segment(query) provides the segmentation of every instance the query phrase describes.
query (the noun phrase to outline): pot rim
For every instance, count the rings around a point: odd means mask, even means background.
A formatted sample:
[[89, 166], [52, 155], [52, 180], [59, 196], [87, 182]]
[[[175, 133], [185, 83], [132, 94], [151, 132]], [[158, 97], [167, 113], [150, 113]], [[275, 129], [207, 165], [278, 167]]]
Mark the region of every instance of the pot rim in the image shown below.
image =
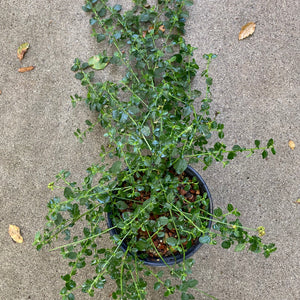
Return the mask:
[[[153, 257], [139, 258], [145, 265], [153, 266], [157, 267], [158, 266], [165, 266], [166, 264], [171, 265], [177, 264], [183, 261], [184, 257], [183, 254], [180, 253], [173, 256], [162, 257], [164, 260], [158, 257], [152, 258]], [[200, 190], [206, 194], [210, 201], [209, 204], [209, 213], [212, 214], [213, 212], [213, 203], [211, 195], [209, 190], [205, 182], [198, 172], [195, 169], [188, 165], [184, 172], [189, 176], [196, 177], [199, 184]], [[199, 242], [199, 239], [197, 239], [194, 245], [185, 252], [185, 259], [191, 257], [194, 253], [198, 251], [203, 244]], [[111, 212], [107, 212], [107, 224], [108, 228], [114, 227], [110, 218]], [[123, 241], [120, 247], [123, 252], [126, 252], [128, 246]], [[211, 228], [212, 222], [212, 217], [213, 216], [209, 215], [209, 220], [207, 228]], [[112, 229], [109, 231], [111, 236], [117, 233], [116, 229]]]

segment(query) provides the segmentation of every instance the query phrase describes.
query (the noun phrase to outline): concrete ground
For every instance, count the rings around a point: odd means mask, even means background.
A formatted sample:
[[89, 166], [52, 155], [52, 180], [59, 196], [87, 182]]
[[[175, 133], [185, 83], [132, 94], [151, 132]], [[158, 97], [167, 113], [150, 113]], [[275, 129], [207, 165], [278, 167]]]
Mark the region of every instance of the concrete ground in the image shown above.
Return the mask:
[[[238, 158], [225, 168], [216, 164], [202, 174], [210, 189], [216, 206], [224, 207], [231, 201], [243, 214], [243, 224], [255, 227], [262, 225], [266, 227], [265, 242], [275, 242], [279, 249], [268, 259], [247, 252], [239, 253], [215, 247], [204, 246], [195, 256], [196, 260], [193, 276], [199, 280], [199, 287], [220, 300], [300, 300], [299, 282], [300, 276], [300, 205], [294, 202], [300, 197], [300, 157], [299, 28], [299, 0], [271, 0], [259, 1], [239, 0], [205, 1], [195, 0], [195, 4], [190, 10], [186, 39], [198, 49], [194, 55], [200, 65], [205, 66], [201, 54], [212, 52], [219, 55], [212, 65], [214, 108], [222, 113], [219, 117], [225, 124], [226, 141], [229, 147], [237, 143], [243, 146], [253, 145], [254, 138], [264, 141], [274, 137], [277, 155], [263, 161], [258, 154], [248, 159]], [[101, 144], [105, 143], [102, 129], [93, 132], [83, 144], [78, 143], [72, 132], [78, 127], [84, 128], [84, 120], [92, 118], [92, 114], [83, 106], [75, 110], [71, 109], [70, 95], [82, 92], [82, 88], [70, 70], [75, 57], [86, 59], [98, 52], [98, 45], [90, 35], [89, 17], [81, 10], [84, 0], [53, 0], [49, 1], [15, 0], [1, 0], [0, 41], [0, 159], [0, 300], [26, 300], [59, 299], [59, 291], [63, 285], [60, 276], [65, 274], [66, 262], [57, 253], [44, 251], [38, 252], [31, 245], [36, 231], [42, 229], [46, 212], [46, 203], [54, 195], [46, 186], [62, 168], [72, 171], [74, 180], [82, 179], [88, 166], [98, 160], [98, 154]], [[238, 34], [241, 27], [251, 21], [256, 22], [257, 26], [254, 36], [238, 42]], [[8, 234], [8, 224], [15, 224], [21, 228], [24, 239], [24, 244], [14, 244]], [[21, 64], [16, 56], [17, 47], [24, 42], [30, 42], [30, 48]], [[95, 299], [109, 300], [113, 286], [112, 282], [107, 288], [96, 293]], [[19, 66], [37, 66], [33, 71], [21, 74], [17, 71]], [[118, 74], [108, 68], [103, 77], [114, 79]], [[160, 292], [150, 292], [148, 299], [162, 299]], [[297, 147], [292, 151], [288, 145], [288, 140], [293, 140]], [[210, 299], [198, 292], [196, 299]], [[79, 293], [78, 299], [90, 299], [85, 295]], [[199, 75], [194, 82], [197, 87], [201, 80]], [[129, 0], [121, 0], [121, 4], [129, 5]], [[178, 300], [178, 296], [170, 296], [170, 300]]]

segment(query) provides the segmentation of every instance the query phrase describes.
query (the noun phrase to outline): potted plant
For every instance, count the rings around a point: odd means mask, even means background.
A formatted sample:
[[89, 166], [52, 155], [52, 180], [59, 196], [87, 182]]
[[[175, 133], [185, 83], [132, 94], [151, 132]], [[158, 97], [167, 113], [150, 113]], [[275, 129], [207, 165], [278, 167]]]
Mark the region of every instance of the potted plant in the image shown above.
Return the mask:
[[[96, 122], [86, 121], [87, 129], [83, 131], [77, 129], [75, 135], [81, 140], [99, 123], [105, 130], [105, 136], [109, 141], [109, 147], [102, 147], [100, 164], [91, 165], [81, 186], [69, 180], [70, 172], [62, 171], [56, 176], [56, 180], [48, 185], [50, 189], [63, 188], [63, 196], [51, 199], [48, 206], [47, 222], [43, 233], [37, 232], [34, 243], [38, 250], [63, 235], [67, 242], [51, 250], [60, 250], [63, 257], [70, 260], [68, 273], [61, 276], [65, 283], [60, 293], [63, 299], [74, 299], [74, 290], [79, 289], [93, 297], [95, 289], [103, 288], [109, 276], [116, 281], [116, 290], [112, 294], [112, 299], [146, 299], [147, 282], [142, 275], [155, 277], [154, 289], [164, 288], [164, 297], [179, 291], [182, 299], [194, 299], [188, 289], [196, 287], [198, 281], [189, 277], [194, 260], [190, 257], [203, 244], [215, 245], [219, 239], [223, 248], [227, 249], [234, 245], [235, 252], [247, 249], [256, 253], [262, 252], [266, 258], [276, 249], [274, 244], [263, 244], [261, 237], [264, 233], [264, 227], [253, 229], [242, 226], [238, 218], [241, 214], [229, 203], [224, 211], [220, 208], [213, 209], [211, 195], [203, 179], [189, 164], [202, 162], [204, 170], [216, 161], [225, 166], [240, 152], [245, 152], [250, 156], [256, 151], [261, 151], [262, 157], [266, 158], [269, 150], [275, 154], [272, 138], [264, 148], [255, 139], [255, 147], [247, 148], [236, 145], [229, 150], [222, 141], [224, 125], [217, 122], [217, 113], [212, 115], [210, 111], [212, 79], [209, 74], [209, 66], [215, 55], [211, 54], [203, 55], [208, 63], [201, 75], [205, 81], [205, 91], [203, 97], [199, 90], [192, 89], [191, 83], [199, 68], [193, 56], [194, 48], [183, 39], [185, 23], [188, 16], [187, 7], [193, 3], [189, 0], [159, 0], [155, 6], [148, 5], [145, 0], [133, 0], [134, 7], [123, 14], [121, 5], [108, 6], [107, 0], [87, 0], [82, 10], [93, 13], [89, 23], [93, 26], [93, 34], [99, 42], [108, 41], [108, 49], [82, 63], [77, 57], [72, 68], [76, 78], [88, 89], [85, 97], [76, 95], [71, 99], [74, 107], [78, 101], [84, 101], [98, 116]], [[107, 81], [96, 81], [93, 70], [102, 70], [114, 63], [125, 75], [119, 82]], [[75, 283], [77, 271], [89, 264], [96, 270], [84, 283]], [[107, 247], [101, 243], [101, 237], [109, 232], [114, 243], [112, 247]], [[79, 235], [75, 225], [83, 223], [84, 227]], [[106, 158], [113, 158], [115, 162], [111, 165], [106, 162]], [[108, 228], [103, 228], [103, 222], [107, 219]], [[166, 265], [166, 269], [150, 267]], [[171, 274], [164, 278], [165, 269]], [[171, 282], [173, 277], [177, 284]]]

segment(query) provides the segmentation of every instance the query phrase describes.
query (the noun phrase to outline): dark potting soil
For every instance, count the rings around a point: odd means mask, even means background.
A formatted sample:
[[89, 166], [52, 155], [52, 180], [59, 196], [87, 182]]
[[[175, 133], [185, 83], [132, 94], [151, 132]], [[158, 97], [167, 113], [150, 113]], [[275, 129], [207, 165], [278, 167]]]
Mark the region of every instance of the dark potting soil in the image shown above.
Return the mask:
[[[141, 228], [138, 230], [137, 241], [141, 240], [139, 239], [147, 240], [150, 236], [152, 240], [152, 247], [154, 244], [156, 251], [153, 247], [145, 252], [138, 252], [138, 256], [145, 255], [154, 258], [161, 256], [165, 257], [172, 256], [179, 254], [179, 251], [174, 249], [168, 244], [166, 240], [171, 237], [178, 238], [177, 233], [175, 228], [171, 228], [166, 225], [159, 232], [164, 232], [164, 236], [158, 238], [157, 234], [152, 235], [155, 232], [147, 231], [143, 231]], [[187, 204], [195, 202], [198, 195], [203, 196], [203, 192], [199, 188], [194, 189], [195, 185], [195, 181], [184, 172], [180, 175], [177, 175], [174, 170], [169, 170], [173, 175], [178, 176], [180, 183], [181, 182], [177, 188], [178, 194], [184, 197], [183, 204], [181, 210], [184, 212], [190, 212], [191, 208]], [[132, 207], [134, 203], [142, 203], [150, 198], [151, 193], [146, 191], [141, 191], [139, 196], [131, 200], [123, 200], [129, 207], [123, 210], [119, 210], [120, 215], [125, 212], [132, 212], [133, 208]], [[150, 220], [157, 221], [160, 217], [164, 216], [168, 218], [170, 216], [169, 212], [161, 213], [157, 213], [157, 211], [154, 213], [150, 213]], [[197, 242], [199, 237], [183, 242], [182, 246], [187, 250]], [[179, 214], [173, 211], [172, 213], [173, 217], [179, 217]], [[205, 205], [200, 204], [200, 209], [205, 210], [206, 209]], [[179, 239], [186, 239], [186, 236], [181, 234]], [[175, 203], [182, 200], [175, 196]], [[184, 183], [184, 179], [188, 179], [188, 183]], [[190, 229], [194, 228], [191, 224]], [[126, 186], [126, 183], [123, 183], [123, 186]], [[129, 241], [125, 239], [125, 243]]]

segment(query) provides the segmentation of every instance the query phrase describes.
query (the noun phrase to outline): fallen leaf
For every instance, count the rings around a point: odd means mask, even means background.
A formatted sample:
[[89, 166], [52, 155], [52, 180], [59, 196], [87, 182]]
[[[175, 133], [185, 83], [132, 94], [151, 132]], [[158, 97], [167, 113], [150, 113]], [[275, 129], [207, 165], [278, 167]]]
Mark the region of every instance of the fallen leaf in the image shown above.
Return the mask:
[[17, 51], [17, 56], [21, 62], [21, 60], [22, 60], [29, 47], [29, 43], [22, 43], [24, 44], [20, 45]]
[[2, 92], [0, 89], [0, 94], [1, 96]]
[[294, 150], [295, 148], [295, 143], [291, 140], [289, 140], [288, 144], [291, 149]]
[[165, 29], [164, 25], [161, 25], [159, 28], [160, 31], [165, 32]]
[[147, 33], [147, 31], [143, 31], [143, 34], [142, 35], [144, 39]]
[[296, 200], [295, 203], [300, 204], [300, 198]]
[[28, 66], [30, 67], [23, 67], [18, 69], [19, 72], [22, 73], [30, 71], [34, 69], [36, 67], [32, 66]]
[[14, 225], [9, 225], [9, 231], [8, 229], [9, 234], [14, 241], [18, 243], [23, 243], [23, 238], [20, 233], [20, 228], [18, 226]]
[[240, 40], [244, 39], [253, 34], [255, 30], [256, 24], [252, 22], [250, 22], [248, 23], [242, 27], [240, 32], [239, 35], [239, 40]]

